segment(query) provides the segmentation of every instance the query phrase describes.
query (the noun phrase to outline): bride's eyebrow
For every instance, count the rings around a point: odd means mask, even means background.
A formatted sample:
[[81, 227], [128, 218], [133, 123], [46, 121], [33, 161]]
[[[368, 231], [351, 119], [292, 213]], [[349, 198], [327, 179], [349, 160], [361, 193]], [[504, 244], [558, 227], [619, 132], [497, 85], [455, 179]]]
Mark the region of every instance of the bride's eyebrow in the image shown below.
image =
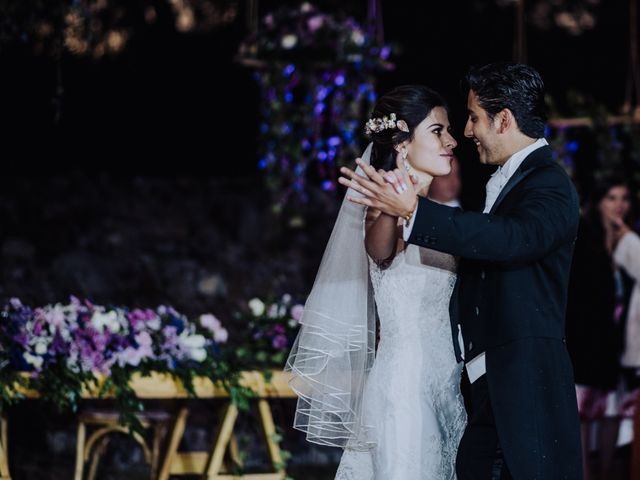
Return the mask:
[[441, 128], [445, 128], [443, 127], [445, 126], [439, 123], [435, 123], [433, 124], [426, 128], [438, 127]]

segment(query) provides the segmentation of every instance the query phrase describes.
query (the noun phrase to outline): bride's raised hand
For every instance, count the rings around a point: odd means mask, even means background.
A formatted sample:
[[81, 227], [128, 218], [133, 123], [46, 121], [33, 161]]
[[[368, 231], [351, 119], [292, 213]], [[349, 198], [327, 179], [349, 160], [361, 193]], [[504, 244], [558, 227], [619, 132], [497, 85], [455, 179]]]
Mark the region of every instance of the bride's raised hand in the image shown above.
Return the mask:
[[407, 175], [398, 169], [383, 173], [364, 163], [358, 158], [356, 162], [364, 172], [365, 176], [358, 175], [351, 169], [344, 167], [339, 171], [345, 176], [338, 179], [342, 185], [349, 187], [363, 195], [363, 197], [349, 197], [349, 201], [378, 209], [389, 215], [405, 217], [413, 211], [417, 202], [416, 193], [413, 184]]

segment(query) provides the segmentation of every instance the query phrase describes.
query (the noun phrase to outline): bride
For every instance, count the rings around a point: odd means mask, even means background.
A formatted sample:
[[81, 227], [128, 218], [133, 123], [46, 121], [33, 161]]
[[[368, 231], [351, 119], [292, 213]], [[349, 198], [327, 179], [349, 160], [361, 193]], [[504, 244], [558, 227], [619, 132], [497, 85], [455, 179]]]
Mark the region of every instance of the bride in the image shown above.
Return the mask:
[[[344, 480], [432, 480], [454, 479], [456, 451], [467, 421], [459, 388], [462, 365], [457, 363], [454, 354], [448, 307], [455, 281], [455, 260], [452, 256], [405, 243], [402, 239], [403, 218], [391, 217], [373, 209], [368, 210], [345, 199], [341, 208], [301, 321], [302, 326], [284, 369], [292, 372], [291, 388], [299, 395], [294, 427], [304, 431], [309, 442], [345, 448], [335, 479]], [[451, 135], [446, 104], [440, 95], [425, 86], [401, 86], [379, 99], [365, 128], [371, 142], [361, 159], [379, 170], [379, 180], [392, 184], [398, 193], [407, 188], [397, 167], [406, 169], [422, 195], [426, 196], [433, 177], [449, 174], [456, 141]], [[376, 347], [376, 313], [380, 324], [379, 341]], [[358, 196], [359, 192], [349, 189], [346, 197]]]

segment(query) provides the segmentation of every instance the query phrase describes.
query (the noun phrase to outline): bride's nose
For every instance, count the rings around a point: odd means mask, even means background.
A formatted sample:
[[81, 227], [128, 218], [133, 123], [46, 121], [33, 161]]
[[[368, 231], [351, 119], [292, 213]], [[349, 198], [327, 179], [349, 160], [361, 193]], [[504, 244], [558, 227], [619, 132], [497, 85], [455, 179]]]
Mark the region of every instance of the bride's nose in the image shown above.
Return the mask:
[[452, 149], [456, 147], [457, 146], [457, 142], [453, 136], [449, 133], [447, 133], [447, 135], [445, 138], [445, 143], [446, 147]]

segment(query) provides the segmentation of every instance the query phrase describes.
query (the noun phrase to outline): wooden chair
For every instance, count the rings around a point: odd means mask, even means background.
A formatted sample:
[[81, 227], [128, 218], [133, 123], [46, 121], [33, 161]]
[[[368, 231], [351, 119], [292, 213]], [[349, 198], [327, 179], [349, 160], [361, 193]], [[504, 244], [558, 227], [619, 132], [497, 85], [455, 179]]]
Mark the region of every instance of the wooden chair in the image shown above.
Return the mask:
[[198, 475], [204, 480], [284, 480], [286, 476], [281, 453], [278, 443], [274, 441], [275, 427], [269, 403], [264, 397], [257, 400], [264, 442], [267, 447], [271, 464], [274, 472], [270, 473], [255, 473], [238, 476], [229, 473], [223, 462], [227, 450], [233, 463], [242, 466], [236, 440], [233, 434], [238, 415], [238, 408], [231, 403], [227, 404], [222, 422], [216, 434], [214, 442], [210, 451], [194, 452], [178, 452], [177, 448], [185, 429], [188, 412], [188, 408], [182, 408], [179, 413], [172, 433], [158, 480], [168, 480], [171, 475]]
[[3, 413], [0, 417], [0, 480], [10, 480], [10, 476], [8, 464], [8, 441], [7, 422], [6, 418]]
[[91, 459], [87, 480], [95, 480], [99, 459], [104, 453], [111, 439], [110, 435], [114, 433], [122, 433], [131, 436], [142, 448], [145, 460], [150, 466], [150, 479], [156, 479], [160, 462], [162, 442], [168, 430], [171, 418], [170, 414], [160, 411], [156, 412], [152, 411], [138, 413], [137, 416], [144, 428], [151, 431], [151, 437], [150, 442], [137, 432], [131, 432], [119, 423], [119, 414], [113, 410], [98, 411], [94, 410], [88, 410], [79, 414], [78, 421], [75, 475], [73, 480], [84, 480], [84, 465]]

